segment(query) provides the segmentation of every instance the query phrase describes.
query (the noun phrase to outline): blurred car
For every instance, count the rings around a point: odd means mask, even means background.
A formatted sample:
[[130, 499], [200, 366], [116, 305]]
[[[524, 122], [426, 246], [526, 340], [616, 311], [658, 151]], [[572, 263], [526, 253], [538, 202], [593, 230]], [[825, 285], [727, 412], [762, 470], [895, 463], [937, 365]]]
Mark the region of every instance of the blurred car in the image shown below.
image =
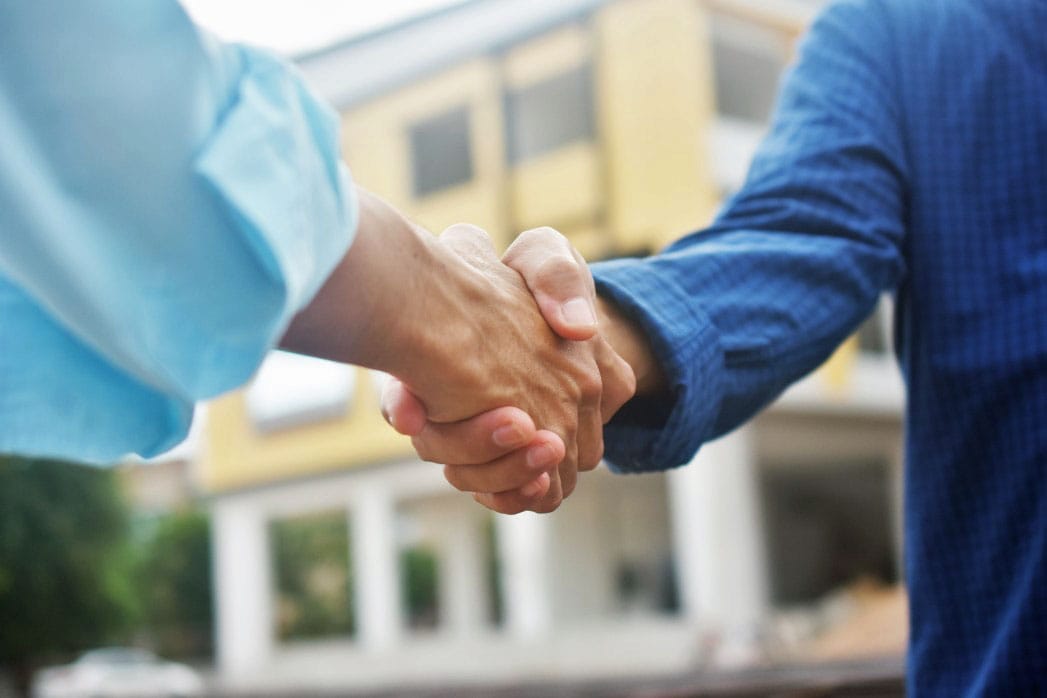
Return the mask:
[[203, 681], [196, 671], [185, 665], [163, 660], [143, 649], [114, 647], [88, 651], [71, 664], [45, 669], [38, 673], [34, 682], [33, 698], [188, 698], [203, 695]]

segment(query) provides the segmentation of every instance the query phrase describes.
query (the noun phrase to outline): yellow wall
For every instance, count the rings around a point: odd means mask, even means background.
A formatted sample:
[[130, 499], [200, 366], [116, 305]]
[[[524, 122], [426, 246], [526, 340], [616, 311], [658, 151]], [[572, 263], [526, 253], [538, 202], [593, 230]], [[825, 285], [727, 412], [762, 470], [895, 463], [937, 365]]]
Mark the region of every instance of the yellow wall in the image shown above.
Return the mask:
[[[504, 201], [505, 166], [504, 162], [502, 92], [496, 62], [486, 58], [475, 60], [357, 108], [344, 115], [344, 153], [357, 182], [384, 197], [435, 234], [454, 223], [469, 222], [484, 228], [501, 244], [507, 244], [508, 229]], [[471, 117], [471, 145], [474, 177], [471, 182], [419, 199], [413, 197], [409, 134], [411, 125], [426, 118], [462, 106], [468, 106]]]
[[657, 249], [684, 232], [698, 228], [712, 217], [718, 199], [710, 172], [707, 134], [714, 115], [713, 86], [710, 49], [700, 40], [707, 35], [705, 12], [692, 0], [626, 0], [610, 6], [597, 15], [596, 28], [599, 39], [599, 110], [608, 174], [608, 217], [620, 247], [626, 251]]
[[232, 393], [213, 402], [208, 411], [206, 450], [202, 463], [201, 482], [206, 491], [217, 492], [379, 462], [413, 454], [409, 439], [398, 434], [389, 427], [380, 415], [378, 392], [370, 371], [346, 366], [347, 371], [357, 371], [353, 396], [344, 415], [302, 426], [265, 432], [256, 428], [248, 414], [243, 391]]

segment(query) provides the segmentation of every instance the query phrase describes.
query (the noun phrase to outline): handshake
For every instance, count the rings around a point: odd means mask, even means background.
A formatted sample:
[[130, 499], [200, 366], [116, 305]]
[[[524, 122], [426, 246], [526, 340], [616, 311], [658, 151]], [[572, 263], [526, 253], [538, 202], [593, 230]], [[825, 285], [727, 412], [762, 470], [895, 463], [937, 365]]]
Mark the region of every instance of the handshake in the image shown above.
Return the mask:
[[444, 464], [447, 482], [496, 512], [512, 514], [524, 511], [551, 512], [575, 489], [579, 472], [595, 469], [603, 455], [603, 426], [638, 390], [655, 390], [661, 379], [645, 338], [616, 308], [598, 297], [586, 263], [563, 236], [548, 227], [524, 232], [499, 260], [487, 234], [475, 226], [455, 225], [436, 238], [414, 225], [380, 199], [359, 190], [360, 220], [354, 245], [311, 305], [296, 317], [282, 342], [283, 348], [378, 369], [393, 375], [382, 398], [384, 416], [397, 431], [410, 436], [421, 459]]

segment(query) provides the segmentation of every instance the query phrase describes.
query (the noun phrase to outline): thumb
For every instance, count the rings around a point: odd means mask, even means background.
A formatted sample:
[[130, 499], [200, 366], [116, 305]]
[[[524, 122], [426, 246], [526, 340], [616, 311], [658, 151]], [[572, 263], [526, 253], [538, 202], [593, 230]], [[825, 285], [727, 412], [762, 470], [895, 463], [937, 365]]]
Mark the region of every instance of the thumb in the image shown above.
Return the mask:
[[409, 436], [416, 436], [422, 432], [427, 422], [427, 415], [425, 407], [421, 401], [408, 390], [404, 384], [394, 377], [390, 377], [384, 386], [381, 401], [381, 411], [387, 422], [399, 433]]
[[551, 228], [539, 228], [524, 232], [515, 240], [503, 257], [503, 263], [518, 272], [533, 295], [545, 320], [556, 333], [565, 339], [584, 340], [592, 338], [597, 332], [593, 281], [587, 265], [563, 235]]

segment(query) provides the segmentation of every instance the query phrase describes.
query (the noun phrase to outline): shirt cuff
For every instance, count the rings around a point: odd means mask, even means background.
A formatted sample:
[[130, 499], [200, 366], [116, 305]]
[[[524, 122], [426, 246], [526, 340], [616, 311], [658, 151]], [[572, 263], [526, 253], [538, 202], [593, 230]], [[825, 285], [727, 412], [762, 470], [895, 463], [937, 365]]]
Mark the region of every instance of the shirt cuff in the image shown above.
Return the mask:
[[708, 317], [684, 291], [660, 275], [645, 260], [625, 259], [593, 264], [592, 271], [599, 294], [613, 301], [625, 315], [638, 324], [646, 335], [665, 374], [669, 389], [666, 395], [653, 398], [638, 396], [625, 405], [607, 425], [605, 432], [606, 458], [613, 471], [635, 473], [668, 469], [687, 464], [711, 433], [716, 420], [722, 390], [724, 359], [717, 332]]
[[240, 47], [246, 66], [235, 103], [227, 113], [196, 162], [196, 169], [223, 201], [266, 271], [285, 285], [288, 312], [297, 312], [312, 298], [348, 248], [356, 227], [356, 204], [347, 170], [340, 160], [339, 118], [336, 112], [308, 91], [294, 67], [264, 52]]
[[235, 100], [194, 162], [195, 173], [210, 187], [281, 300], [273, 317], [259, 318], [257, 325], [265, 331], [243, 333], [229, 346], [213, 348], [212, 369], [193, 391], [195, 397], [217, 394], [246, 380], [283, 333], [294, 315], [309, 303], [346, 253], [356, 231], [358, 210], [350, 175], [340, 156], [339, 118], [336, 112], [309, 91], [294, 67], [261, 51], [237, 46], [246, 65]]

